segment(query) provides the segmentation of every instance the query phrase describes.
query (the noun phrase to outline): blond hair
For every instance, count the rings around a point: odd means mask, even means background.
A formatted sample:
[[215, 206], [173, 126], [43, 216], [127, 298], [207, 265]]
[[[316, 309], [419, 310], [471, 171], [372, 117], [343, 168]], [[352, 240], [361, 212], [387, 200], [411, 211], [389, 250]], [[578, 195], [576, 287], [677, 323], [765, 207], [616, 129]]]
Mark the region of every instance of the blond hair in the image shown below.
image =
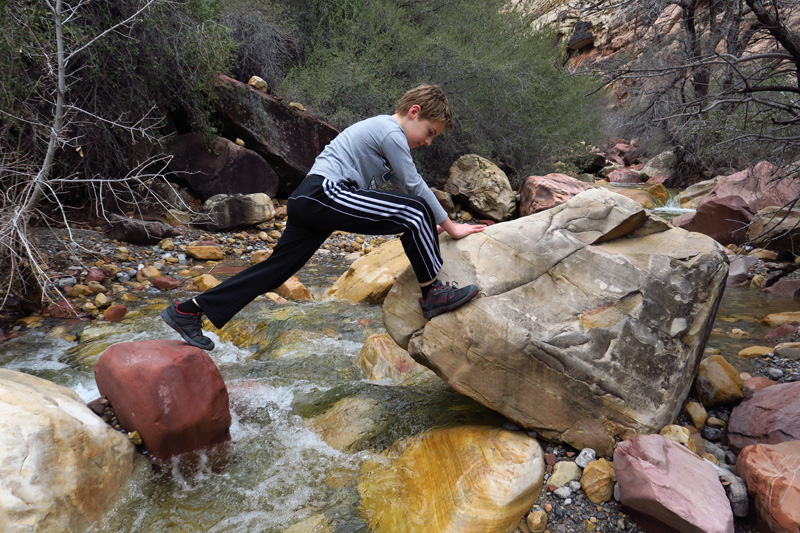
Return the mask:
[[452, 129], [453, 125], [453, 119], [448, 100], [442, 89], [436, 85], [431, 85], [423, 84], [406, 92], [398, 101], [396, 106], [395, 113], [403, 115], [414, 105], [418, 105], [421, 109], [419, 117], [423, 119], [441, 121], [444, 125], [446, 130]]

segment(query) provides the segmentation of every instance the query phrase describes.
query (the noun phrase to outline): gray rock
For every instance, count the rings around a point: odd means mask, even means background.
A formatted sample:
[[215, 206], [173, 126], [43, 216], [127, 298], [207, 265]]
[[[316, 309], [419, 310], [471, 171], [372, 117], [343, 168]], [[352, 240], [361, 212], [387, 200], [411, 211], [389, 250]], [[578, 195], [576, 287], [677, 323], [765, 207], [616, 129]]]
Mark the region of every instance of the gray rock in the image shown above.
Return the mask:
[[220, 231], [245, 226], [252, 226], [274, 219], [275, 210], [272, 201], [269, 196], [263, 193], [250, 194], [216, 195], [208, 199], [204, 204], [204, 213], [196, 218], [195, 222], [204, 228], [214, 231]]
[[594, 449], [588, 448], [584, 448], [575, 460], [576, 464], [582, 468], [585, 468], [588, 464], [596, 459], [596, 453]]

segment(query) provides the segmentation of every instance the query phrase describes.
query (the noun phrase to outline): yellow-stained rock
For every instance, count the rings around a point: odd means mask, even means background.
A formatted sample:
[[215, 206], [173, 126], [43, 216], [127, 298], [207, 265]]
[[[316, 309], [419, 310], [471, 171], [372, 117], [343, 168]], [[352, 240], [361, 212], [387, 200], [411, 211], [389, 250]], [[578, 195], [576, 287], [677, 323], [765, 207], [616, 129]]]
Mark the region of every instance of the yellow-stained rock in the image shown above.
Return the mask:
[[271, 256], [272, 252], [271, 248], [266, 250], [258, 250], [252, 253], [251, 258], [251, 264], [256, 264], [264, 261]]
[[800, 310], [795, 312], [783, 312], [770, 314], [761, 319], [763, 323], [774, 327], [793, 322], [800, 322]]
[[694, 441], [688, 428], [676, 425], [667, 425], [658, 433], [667, 440], [671, 440], [681, 444], [693, 452], [696, 452], [696, 447]]
[[544, 532], [547, 526], [547, 515], [545, 511], [541, 510], [535, 510], [530, 512], [526, 518], [526, 524], [529, 529], [531, 533], [540, 533]]
[[760, 357], [769, 354], [773, 352], [773, 348], [766, 346], [751, 346], [741, 350], [737, 353], [737, 357], [741, 358], [750, 359]]
[[737, 370], [720, 355], [714, 355], [701, 361], [694, 386], [696, 396], [705, 406], [710, 407], [735, 403], [743, 399], [743, 384]]
[[311, 299], [310, 291], [302, 284], [297, 276], [292, 276], [282, 285], [276, 290], [278, 294], [290, 300], [304, 300]]
[[376, 424], [372, 418], [380, 413], [381, 409], [379, 404], [375, 400], [364, 398], [344, 398], [336, 403], [333, 407], [323, 414], [307, 421], [305, 424], [308, 429], [318, 434], [330, 446], [338, 450], [346, 450], [362, 438], [375, 430]]
[[213, 276], [209, 274], [203, 274], [192, 279], [192, 281], [198, 288], [202, 293], [220, 284], [221, 283], [218, 279]]
[[548, 480], [548, 484], [556, 487], [560, 487], [565, 485], [571, 481], [579, 479], [581, 475], [581, 468], [573, 461], [562, 460], [556, 463], [554, 466], [552, 474]]
[[390, 379], [396, 383], [402, 383], [425, 375], [430, 376], [434, 375], [431, 371], [415, 362], [408, 353], [394, 342], [390, 335], [384, 333], [370, 336], [366, 341], [359, 353], [358, 362], [364, 373], [366, 379], [375, 381]]
[[385, 533], [408, 531], [476, 533], [514, 531], [523, 516], [535, 501], [542, 487], [544, 471], [543, 453], [537, 441], [523, 432], [514, 432], [494, 427], [478, 426], [460, 426], [433, 430], [401, 441], [375, 459], [366, 460], [362, 468], [362, 479], [358, 486], [363, 511], [369, 521], [370, 532]]
[[218, 261], [223, 259], [225, 255], [224, 250], [218, 246], [212, 245], [193, 245], [187, 247], [186, 254], [194, 259], [209, 261]]
[[320, 513], [311, 516], [294, 524], [282, 532], [284, 533], [334, 533], [336, 530], [332, 522], [324, 514]]
[[613, 491], [616, 480], [613, 464], [605, 459], [601, 458], [591, 462], [586, 466], [580, 480], [581, 486], [588, 499], [594, 503], [598, 504], [609, 501], [613, 495]]
[[692, 421], [694, 426], [699, 429], [704, 425], [708, 415], [704, 407], [700, 404], [693, 401], [689, 401], [685, 407], [685, 411]]
[[357, 303], [364, 302], [381, 303], [399, 276], [410, 264], [403, 250], [402, 244], [399, 239], [394, 239], [382, 245], [370, 254], [361, 257], [352, 263], [350, 267], [334, 284], [327, 292], [328, 296], [350, 300]]
[[161, 272], [153, 266], [145, 266], [137, 272], [136, 276], [136, 280], [140, 282], [147, 280], [151, 280], [156, 278], [162, 276]]

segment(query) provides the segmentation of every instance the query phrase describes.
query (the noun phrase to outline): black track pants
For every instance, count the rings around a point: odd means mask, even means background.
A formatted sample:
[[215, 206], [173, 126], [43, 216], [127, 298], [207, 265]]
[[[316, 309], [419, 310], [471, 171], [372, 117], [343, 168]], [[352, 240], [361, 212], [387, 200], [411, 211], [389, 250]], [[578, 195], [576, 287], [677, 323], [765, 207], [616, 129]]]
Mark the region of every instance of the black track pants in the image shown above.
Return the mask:
[[391, 192], [361, 189], [345, 184], [337, 184], [312, 174], [304, 180], [288, 201], [288, 224], [269, 259], [248, 268], [195, 298], [202, 311], [217, 328], [221, 328], [240, 310], [259, 295], [276, 289], [303, 266], [334, 230], [374, 235], [402, 233], [401, 241], [420, 284], [433, 280], [442, 266], [436, 224], [431, 209], [422, 198]]

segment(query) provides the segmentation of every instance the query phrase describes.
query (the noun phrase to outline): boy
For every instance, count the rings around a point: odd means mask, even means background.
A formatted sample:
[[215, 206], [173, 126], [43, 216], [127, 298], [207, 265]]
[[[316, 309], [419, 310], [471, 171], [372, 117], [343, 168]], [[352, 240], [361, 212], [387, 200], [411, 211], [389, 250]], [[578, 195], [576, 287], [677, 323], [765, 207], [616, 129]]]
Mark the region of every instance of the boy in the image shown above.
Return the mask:
[[[410, 149], [429, 145], [436, 136], [453, 126], [453, 121], [447, 98], [438, 86], [422, 85], [407, 92], [398, 102], [393, 115], [382, 115], [363, 120], [343, 130], [316, 159], [307, 176], [287, 201], [288, 223], [272, 254], [267, 260], [252, 266], [202, 294], [179, 304], [175, 302], [162, 312], [161, 317], [190, 344], [211, 351], [215, 344], [201, 332], [201, 316], [203, 312], [217, 328], [221, 328], [242, 308], [259, 295], [276, 289], [303, 266], [334, 230], [376, 235], [402, 233], [401, 241], [419, 282], [422, 294], [420, 304], [426, 319], [454, 309], [476, 297], [478, 289], [475, 285], [459, 288], [454, 284], [443, 284], [436, 278], [442, 264], [437, 234], [445, 231], [456, 240], [483, 230], [486, 225], [468, 225], [452, 222], [416, 169], [410, 153]], [[387, 181], [391, 181], [396, 192], [377, 190]]]

